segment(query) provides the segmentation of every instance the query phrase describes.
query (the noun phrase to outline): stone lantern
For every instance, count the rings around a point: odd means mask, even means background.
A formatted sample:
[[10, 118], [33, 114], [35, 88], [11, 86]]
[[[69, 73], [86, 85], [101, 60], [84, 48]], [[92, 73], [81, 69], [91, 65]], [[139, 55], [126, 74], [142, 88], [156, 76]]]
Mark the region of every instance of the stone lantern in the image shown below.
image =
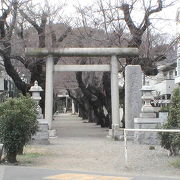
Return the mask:
[[[149, 83], [146, 84], [148, 85], [144, 85], [141, 90], [143, 95], [141, 99], [145, 102], [144, 103], [141, 109], [140, 117], [138, 118], [134, 118], [134, 128], [137, 129], [153, 129], [157, 128], [161, 126], [161, 120], [158, 118], [156, 118], [156, 114], [152, 105], [151, 104], [151, 100], [153, 100], [153, 98], [152, 91], [154, 90], [150, 85], [149, 87]], [[161, 143], [159, 141], [158, 134], [155, 132], [137, 132], [137, 130], [134, 134], [134, 141], [139, 143], [142, 144], [157, 144]]]
[[32, 92], [32, 100], [33, 98], [36, 102], [37, 104], [37, 108], [38, 116], [37, 114], [38, 126], [38, 130], [34, 136], [32, 138], [32, 143], [37, 144], [49, 144], [49, 133], [48, 129], [49, 129], [47, 120], [43, 119], [42, 110], [40, 106], [39, 107], [39, 102], [41, 99], [40, 92], [44, 91], [43, 90], [38, 84], [38, 81], [35, 81], [34, 84], [35, 85], [31, 87], [29, 91]]
[[141, 99], [144, 101], [144, 104], [141, 109], [140, 117], [153, 118], [157, 117], [156, 116], [155, 112], [154, 114], [154, 109], [151, 104], [152, 103], [150, 103], [152, 99], [153, 101], [153, 97], [152, 92], [154, 90], [150, 85], [149, 87], [149, 83], [146, 84], [148, 85], [144, 85], [141, 90], [143, 95]]
[[37, 117], [38, 119], [42, 119], [43, 117], [42, 118], [43, 114], [42, 116], [42, 110], [40, 106], [39, 107], [39, 102], [41, 99], [40, 92], [44, 91], [43, 90], [38, 84], [38, 81], [35, 81], [34, 84], [35, 85], [31, 87], [29, 91], [32, 92], [32, 99], [34, 99], [36, 101], [37, 105], [37, 110], [38, 114]]

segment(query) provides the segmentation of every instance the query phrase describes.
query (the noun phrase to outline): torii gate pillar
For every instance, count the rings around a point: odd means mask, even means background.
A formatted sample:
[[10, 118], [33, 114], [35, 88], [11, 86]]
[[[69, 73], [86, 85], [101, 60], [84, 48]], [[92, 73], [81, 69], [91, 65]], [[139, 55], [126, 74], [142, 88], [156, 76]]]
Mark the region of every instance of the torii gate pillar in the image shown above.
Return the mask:
[[112, 119], [112, 136], [115, 136], [116, 132], [116, 131], [119, 127], [120, 126], [120, 122], [119, 105], [119, 93], [118, 76], [118, 63], [117, 56], [112, 56], [111, 59], [111, 103]]
[[50, 130], [52, 126], [53, 112], [53, 77], [54, 65], [53, 58], [52, 56], [48, 56], [46, 62], [46, 77], [45, 94], [45, 118], [48, 122], [49, 128]]

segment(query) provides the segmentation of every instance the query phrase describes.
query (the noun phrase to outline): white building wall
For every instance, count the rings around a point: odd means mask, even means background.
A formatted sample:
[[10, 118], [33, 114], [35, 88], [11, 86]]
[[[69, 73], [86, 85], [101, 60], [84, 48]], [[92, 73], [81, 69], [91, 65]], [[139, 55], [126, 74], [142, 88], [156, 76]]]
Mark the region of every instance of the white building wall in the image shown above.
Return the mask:
[[0, 77], [0, 91], [4, 91], [4, 78], [2, 77]]
[[177, 72], [177, 77], [175, 78], [175, 82], [176, 84], [180, 84], [180, 6], [177, 10], [176, 23], [176, 29], [177, 37], [179, 40], [178, 39], [177, 50], [177, 70], [176, 68]]

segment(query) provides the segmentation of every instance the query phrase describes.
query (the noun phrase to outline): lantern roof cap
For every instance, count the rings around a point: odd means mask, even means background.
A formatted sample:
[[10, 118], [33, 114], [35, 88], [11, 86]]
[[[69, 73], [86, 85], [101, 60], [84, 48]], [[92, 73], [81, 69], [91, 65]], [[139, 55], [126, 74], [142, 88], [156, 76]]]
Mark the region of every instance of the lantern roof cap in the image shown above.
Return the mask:
[[35, 85], [31, 87], [29, 91], [32, 92], [40, 92], [44, 90], [41, 88], [42, 87], [38, 85], [38, 81], [35, 81], [34, 84]]

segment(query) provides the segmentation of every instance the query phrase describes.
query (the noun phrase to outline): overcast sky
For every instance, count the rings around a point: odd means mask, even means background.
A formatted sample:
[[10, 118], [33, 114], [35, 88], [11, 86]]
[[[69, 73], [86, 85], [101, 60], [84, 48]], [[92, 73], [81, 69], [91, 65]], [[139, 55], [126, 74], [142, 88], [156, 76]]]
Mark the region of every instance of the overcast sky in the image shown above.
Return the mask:
[[[158, 21], [154, 20], [151, 22], [153, 22], [153, 26], [156, 28], [157, 32], [162, 33], [168, 33], [172, 35], [174, 35], [176, 32], [176, 24], [175, 19], [178, 6], [179, 8], [180, 6], [180, 0], [165, 0], [168, 1], [176, 1], [175, 5], [164, 9], [163, 10], [161, 13], [156, 13], [155, 17], [153, 18], [158, 18]], [[75, 15], [75, 9], [73, 8], [74, 4], [76, 7], [78, 4], [78, 3], [82, 6], [88, 5], [92, 4], [94, 0], [64, 0], [64, 1], [67, 5], [65, 9], [64, 8], [64, 13], [68, 15], [69, 16], [74, 17]], [[60, 1], [62, 4], [63, 0], [59, 1], [60, 0], [48, 0], [49, 2], [53, 4], [58, 4]], [[40, 1], [41, 3], [45, 0], [34, 0], [35, 2]], [[111, 0], [112, 2], [115, 1], [120, 1], [118, 0]], [[137, 16], [137, 21], [140, 16]], [[144, 0], [148, 2], [150, 0]], [[138, 15], [139, 13], [140, 12], [136, 13]]]

